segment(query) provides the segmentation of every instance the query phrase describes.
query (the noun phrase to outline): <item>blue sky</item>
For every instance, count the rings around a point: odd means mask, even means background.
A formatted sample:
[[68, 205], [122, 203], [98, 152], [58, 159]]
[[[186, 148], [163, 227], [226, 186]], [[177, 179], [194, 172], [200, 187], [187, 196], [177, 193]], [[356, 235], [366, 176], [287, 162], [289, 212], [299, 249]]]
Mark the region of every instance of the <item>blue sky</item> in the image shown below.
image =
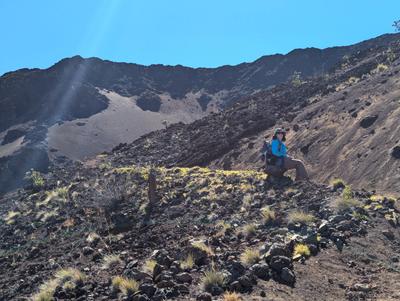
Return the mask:
[[337, 0], [333, 1], [315, 0], [149, 0], [0, 0], [0, 74], [25, 67], [46, 68], [63, 58], [78, 54], [84, 57], [94, 56], [114, 61], [132, 62], [146, 65], [158, 63], [173, 65], [179, 64], [196, 67], [210, 67], [252, 61], [263, 55], [278, 53], [286, 53], [295, 48], [316, 47], [322, 48], [339, 45], [347, 45], [393, 31], [392, 24], [394, 20], [400, 19], [400, 0]]

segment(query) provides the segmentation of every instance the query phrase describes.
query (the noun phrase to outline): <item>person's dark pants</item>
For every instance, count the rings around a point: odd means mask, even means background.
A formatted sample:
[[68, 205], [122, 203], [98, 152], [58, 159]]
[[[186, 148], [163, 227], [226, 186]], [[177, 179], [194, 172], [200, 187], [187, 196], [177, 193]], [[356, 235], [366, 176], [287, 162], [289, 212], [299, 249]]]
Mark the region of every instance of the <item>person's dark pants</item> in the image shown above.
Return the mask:
[[310, 179], [302, 161], [301, 160], [297, 160], [290, 157], [285, 157], [283, 161], [283, 164], [275, 165], [267, 165], [265, 170], [267, 174], [277, 177], [282, 177], [283, 175], [287, 170], [296, 169], [296, 181], [306, 180]]

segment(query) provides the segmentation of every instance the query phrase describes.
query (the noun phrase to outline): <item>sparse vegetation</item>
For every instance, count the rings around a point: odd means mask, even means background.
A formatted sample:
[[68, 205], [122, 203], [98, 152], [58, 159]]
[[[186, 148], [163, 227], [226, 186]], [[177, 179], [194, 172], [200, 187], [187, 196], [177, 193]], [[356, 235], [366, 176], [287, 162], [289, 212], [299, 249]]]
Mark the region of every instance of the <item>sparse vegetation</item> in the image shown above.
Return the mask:
[[119, 291], [124, 295], [126, 296], [131, 295], [139, 291], [139, 283], [135, 280], [120, 276], [117, 276], [112, 279], [112, 284], [113, 288], [117, 291]]
[[342, 193], [342, 197], [337, 199], [335, 203], [336, 208], [339, 210], [345, 210], [352, 207], [357, 207], [361, 206], [361, 202], [353, 198], [353, 194], [352, 190], [350, 186], [346, 186], [343, 191]]
[[257, 226], [253, 223], [249, 223], [242, 227], [241, 231], [245, 237], [250, 237], [256, 234], [257, 228]]
[[42, 284], [39, 288], [39, 292], [32, 296], [32, 301], [50, 301], [54, 300], [53, 296], [54, 296], [55, 291], [58, 286], [63, 286], [65, 289], [72, 290], [79, 284], [81, 284], [86, 280], [86, 276], [78, 270], [74, 268], [69, 268], [65, 269], [58, 270], [55, 274], [53, 278]]
[[223, 273], [220, 272], [215, 270], [216, 269], [211, 269], [211, 270], [204, 272], [204, 276], [201, 279], [201, 283], [203, 287], [206, 291], [210, 291], [214, 286], [224, 287], [226, 279]]
[[15, 223], [17, 217], [18, 218], [21, 214], [21, 213], [17, 211], [13, 211], [13, 209], [11, 212], [10, 210], [4, 218], [4, 221], [9, 225], [11, 225]]
[[261, 209], [262, 219], [262, 220], [264, 224], [268, 224], [274, 221], [275, 221], [276, 217], [275, 211], [274, 211], [269, 207], [264, 207]]
[[342, 180], [344, 179], [336, 178], [332, 180], [331, 180], [330, 184], [334, 189], [345, 188], [345, 186], [346, 186], [344, 181]]
[[154, 259], [149, 259], [147, 260], [146, 260], [143, 266], [143, 271], [150, 274], [153, 274], [154, 269], [157, 263]]
[[352, 76], [353, 77], [350, 77], [347, 81], [348, 84], [351, 85], [356, 83], [360, 81], [360, 78]]
[[93, 232], [89, 233], [86, 240], [88, 243], [92, 243], [99, 240], [100, 238], [100, 237], [97, 233]]
[[186, 257], [186, 258], [180, 261], [180, 268], [183, 270], [192, 269], [195, 263], [193, 254], [191, 253], [189, 253]]
[[122, 263], [122, 261], [118, 255], [117, 255], [111, 254], [113, 255], [105, 255], [103, 258], [102, 269], [108, 269], [121, 263]]
[[294, 223], [308, 224], [313, 222], [315, 219], [315, 218], [312, 214], [304, 212], [305, 211], [293, 211], [289, 213], [288, 217], [288, 221]]
[[388, 66], [384, 64], [381, 63], [377, 65], [376, 68], [371, 71], [371, 74], [374, 74], [386, 71], [388, 68]]
[[34, 189], [40, 189], [45, 186], [45, 181], [42, 175], [39, 171], [36, 171], [32, 169], [30, 171], [26, 173], [25, 178], [26, 180], [30, 181], [31, 184]]
[[245, 265], [252, 265], [260, 261], [260, 253], [258, 249], [249, 249], [251, 248], [247, 249], [241, 254], [241, 262]]
[[232, 228], [231, 224], [225, 221], [220, 221], [216, 224], [216, 228], [219, 229], [219, 233], [218, 231], [217, 236], [225, 236], [226, 232], [230, 230]]
[[234, 292], [227, 292], [225, 293], [224, 293], [223, 297], [223, 301], [238, 301], [242, 300], [241, 296], [238, 293]]
[[309, 257], [311, 253], [309, 247], [305, 244], [296, 244], [294, 250], [293, 255], [294, 257], [300, 255], [305, 257]]
[[291, 77], [291, 82], [294, 87], [298, 87], [302, 85], [303, 83], [303, 81], [301, 79], [301, 72], [295, 71]]
[[209, 255], [207, 256], [213, 256], [214, 254], [213, 250], [203, 242], [199, 241], [197, 241], [192, 243], [192, 246], [205, 252]]

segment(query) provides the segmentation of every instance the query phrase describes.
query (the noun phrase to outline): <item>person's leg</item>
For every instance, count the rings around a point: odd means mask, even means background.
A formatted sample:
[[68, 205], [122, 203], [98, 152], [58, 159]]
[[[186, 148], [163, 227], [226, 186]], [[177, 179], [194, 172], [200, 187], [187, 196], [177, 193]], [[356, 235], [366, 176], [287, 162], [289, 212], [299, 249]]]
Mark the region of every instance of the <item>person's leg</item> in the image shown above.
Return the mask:
[[290, 157], [285, 157], [284, 163], [284, 167], [286, 170], [295, 169], [296, 169], [296, 180], [308, 180], [308, 174], [304, 166], [303, 162], [299, 160], [293, 159]]
[[267, 165], [265, 169], [265, 172], [269, 175], [277, 177], [282, 177], [284, 172], [285, 171], [281, 168], [273, 165]]

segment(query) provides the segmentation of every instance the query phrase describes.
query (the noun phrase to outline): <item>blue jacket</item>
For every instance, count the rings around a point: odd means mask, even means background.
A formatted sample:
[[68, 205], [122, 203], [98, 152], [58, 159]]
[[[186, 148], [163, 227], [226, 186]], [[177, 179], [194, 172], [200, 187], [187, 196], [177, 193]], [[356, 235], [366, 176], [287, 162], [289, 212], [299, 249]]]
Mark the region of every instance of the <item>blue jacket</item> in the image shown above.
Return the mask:
[[272, 154], [278, 157], [286, 157], [287, 155], [287, 149], [284, 143], [280, 141], [277, 139], [273, 139], [271, 143], [271, 148]]

